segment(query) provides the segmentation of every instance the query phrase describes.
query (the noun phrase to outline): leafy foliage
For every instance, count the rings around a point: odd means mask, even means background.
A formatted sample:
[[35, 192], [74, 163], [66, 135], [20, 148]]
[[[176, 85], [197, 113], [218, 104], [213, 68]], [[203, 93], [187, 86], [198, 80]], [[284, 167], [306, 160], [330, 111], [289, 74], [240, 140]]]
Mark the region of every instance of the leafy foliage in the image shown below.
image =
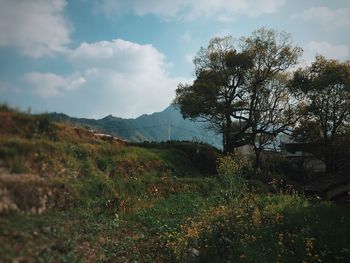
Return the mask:
[[349, 132], [350, 110], [350, 66], [349, 62], [342, 63], [335, 60], [328, 60], [321, 56], [317, 56], [315, 60], [310, 67], [296, 71], [290, 84], [292, 91], [298, 95], [301, 101], [302, 109], [301, 115], [303, 118], [294, 132], [294, 137], [300, 141], [310, 143], [319, 144], [319, 147], [314, 147], [314, 152], [325, 161], [327, 168], [327, 172], [334, 172], [339, 169], [336, 161], [340, 156], [337, 155], [338, 147], [336, 142], [339, 138], [348, 136]]
[[[293, 122], [290, 103], [286, 95], [274, 88], [274, 83], [277, 79], [281, 80], [280, 74], [290, 67], [296, 64], [298, 58], [301, 54], [301, 48], [293, 46], [292, 42], [288, 34], [262, 28], [253, 32], [252, 36], [242, 39], [236, 47], [231, 37], [215, 38], [210, 41], [207, 48], [201, 48], [194, 60], [196, 74], [196, 78], [192, 85], [179, 85], [177, 91], [175, 102], [179, 106], [184, 117], [196, 120], [205, 120], [211, 123], [210, 127], [223, 135], [223, 147], [225, 153], [232, 152], [234, 148], [248, 143], [255, 143], [256, 134], [268, 134], [275, 136]], [[271, 98], [266, 100], [263, 98]]]
[[237, 154], [235, 155], [231, 154], [231, 155], [224, 156], [218, 159], [218, 169], [217, 167], [219, 179], [222, 185], [222, 192], [225, 199], [230, 200], [239, 200], [248, 190], [247, 186], [246, 177], [250, 171], [249, 170], [249, 164], [246, 164], [243, 156]]

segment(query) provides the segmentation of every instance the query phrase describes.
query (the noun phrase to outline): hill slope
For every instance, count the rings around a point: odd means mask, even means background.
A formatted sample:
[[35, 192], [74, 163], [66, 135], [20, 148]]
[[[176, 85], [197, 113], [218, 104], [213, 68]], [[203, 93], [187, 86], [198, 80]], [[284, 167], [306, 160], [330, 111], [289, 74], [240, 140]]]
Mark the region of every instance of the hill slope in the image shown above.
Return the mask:
[[[218, 151], [206, 145], [187, 142], [177, 142], [131, 145], [109, 138], [105, 139], [85, 129], [65, 124], [51, 122], [47, 115], [30, 115], [4, 109], [0, 108], [0, 207], [0, 262], [312, 262], [347, 262], [350, 257], [350, 235], [350, 208], [296, 195], [288, 185], [280, 185], [279, 177], [273, 179], [269, 187], [261, 182], [246, 181], [238, 175], [250, 173], [249, 164], [231, 156], [221, 157]], [[218, 174], [214, 171], [219, 164]]]
[[172, 106], [170, 106], [163, 111], [148, 115], [146, 114], [134, 119], [126, 119], [115, 117], [110, 115], [98, 120], [92, 119], [68, 117], [68, 115], [57, 113], [51, 113], [50, 116], [53, 120], [58, 121], [70, 122], [74, 124], [78, 124], [86, 126], [98, 131], [109, 134], [134, 142], [153, 141], [157, 142], [166, 141], [170, 138], [171, 140], [188, 141], [198, 141], [207, 143], [221, 149], [221, 136], [205, 129], [205, 124], [184, 119], [179, 110]]

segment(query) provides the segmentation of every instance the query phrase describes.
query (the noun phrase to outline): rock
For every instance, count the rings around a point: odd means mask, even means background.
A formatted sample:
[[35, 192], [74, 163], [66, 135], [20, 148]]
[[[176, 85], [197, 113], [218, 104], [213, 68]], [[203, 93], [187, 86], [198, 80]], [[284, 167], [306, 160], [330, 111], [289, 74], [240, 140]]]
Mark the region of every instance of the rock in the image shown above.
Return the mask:
[[200, 255], [200, 254], [199, 250], [198, 250], [194, 248], [189, 248], [188, 250], [188, 254], [193, 257], [199, 257]]
[[222, 237], [222, 240], [226, 242], [226, 243], [233, 244], [233, 243], [230, 239], [226, 237]]

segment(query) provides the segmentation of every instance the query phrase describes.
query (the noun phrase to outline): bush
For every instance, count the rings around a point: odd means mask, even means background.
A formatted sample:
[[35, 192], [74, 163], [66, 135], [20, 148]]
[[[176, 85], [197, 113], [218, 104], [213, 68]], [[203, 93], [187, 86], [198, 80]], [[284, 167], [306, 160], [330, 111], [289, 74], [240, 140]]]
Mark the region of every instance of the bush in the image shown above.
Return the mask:
[[6, 103], [0, 103], [0, 111], [3, 112], [13, 112], [16, 111], [12, 108]]
[[222, 193], [226, 199], [238, 199], [242, 197], [246, 193], [247, 189], [246, 178], [250, 170], [250, 164], [245, 161], [242, 155], [234, 154], [236, 155], [228, 155], [220, 158], [218, 160], [217, 170], [219, 179], [222, 184], [223, 189]]
[[43, 134], [48, 133], [50, 128], [51, 124], [50, 118], [48, 114], [41, 114], [36, 117], [36, 126], [38, 133], [42, 133]]
[[99, 156], [97, 156], [96, 160], [96, 164], [99, 170], [103, 172], [106, 172], [112, 169], [114, 165], [112, 161], [109, 157]]
[[202, 143], [198, 143], [182, 141], [169, 141], [171, 142], [153, 143], [143, 143], [133, 144], [134, 146], [138, 146], [144, 148], [168, 150], [169, 155], [164, 156], [164, 160], [167, 161], [174, 162], [180, 166], [184, 166], [185, 170], [184, 172], [188, 173], [190, 169], [192, 170], [196, 170], [203, 174], [209, 174], [211, 175], [216, 173], [216, 161], [219, 155], [220, 155], [220, 151], [212, 146]]
[[[247, 194], [242, 198], [242, 202], [232, 202], [228, 204], [209, 208], [197, 217], [190, 218], [187, 224], [181, 227], [181, 231], [173, 240], [169, 241], [167, 245], [171, 250], [178, 261], [183, 262], [342, 262], [349, 257], [349, 249], [344, 245], [348, 243], [349, 237], [340, 232], [348, 228], [348, 221], [346, 216], [349, 212], [341, 207], [323, 203], [311, 203], [305, 199], [297, 196], [279, 195], [263, 196]], [[196, 254], [194, 258], [192, 254], [194, 250]]]

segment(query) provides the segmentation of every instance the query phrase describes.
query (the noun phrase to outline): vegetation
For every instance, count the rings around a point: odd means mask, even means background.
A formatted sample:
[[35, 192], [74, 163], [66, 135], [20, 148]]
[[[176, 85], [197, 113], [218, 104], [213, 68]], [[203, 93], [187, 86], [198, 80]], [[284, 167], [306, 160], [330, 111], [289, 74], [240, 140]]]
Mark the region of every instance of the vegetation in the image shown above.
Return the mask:
[[267, 142], [283, 131], [291, 124], [295, 122], [293, 111], [293, 106], [289, 98], [285, 87], [286, 79], [282, 74], [288, 69], [297, 63], [298, 58], [301, 54], [301, 48], [294, 46], [289, 35], [283, 32], [279, 32], [262, 28], [252, 33], [251, 37], [243, 38], [235, 45], [232, 37], [215, 38], [210, 41], [207, 48], [201, 48], [194, 60], [196, 76], [193, 85], [184, 85], [180, 84], [176, 92], [175, 104], [179, 105], [183, 116], [196, 120], [205, 120], [209, 122], [212, 128], [223, 135], [223, 148], [225, 153], [231, 153], [237, 147], [247, 144], [255, 145], [257, 137], [259, 141], [259, 146], [254, 148], [256, 152], [256, 166], [259, 161], [259, 154]]
[[[169, 134], [172, 141], [173, 140], [183, 140], [192, 141], [192, 140], [205, 142], [220, 148], [221, 146], [221, 140], [219, 135], [211, 131], [209, 131], [200, 123], [192, 122], [188, 120], [184, 120], [178, 109], [173, 106], [170, 106], [163, 111], [147, 115], [143, 115], [135, 119], [126, 119], [115, 117], [110, 115], [98, 120], [92, 119], [70, 117], [64, 114], [50, 113], [50, 118], [55, 121], [58, 121], [86, 127], [86, 126], [96, 131], [116, 136], [128, 141], [141, 143], [145, 141], [152, 142], [160, 142], [168, 140]], [[169, 130], [169, 124], [170, 126], [170, 133]]]
[[[127, 145], [117, 140], [104, 140], [85, 129], [55, 123], [45, 118], [43, 127], [32, 131], [31, 127], [38, 127], [42, 116], [29, 115], [13, 111], [1, 110], [0, 116], [3, 127], [0, 138], [0, 261], [75, 262], [278, 262], [345, 262], [350, 256], [349, 241], [350, 212], [348, 207], [303, 197], [277, 170], [270, 169], [269, 177], [263, 178], [252, 176], [252, 164], [241, 155], [220, 156], [216, 150], [203, 144], [177, 143]], [[217, 165], [217, 172], [212, 169]]]
[[192, 85], [179, 84], [174, 103], [179, 106], [184, 117], [194, 120], [210, 122], [210, 128], [223, 135], [223, 149], [225, 154], [234, 152], [236, 148], [249, 144], [255, 153], [255, 167], [256, 173], [262, 167], [261, 160], [261, 153], [268, 148], [273, 148], [279, 134], [292, 134], [295, 141], [303, 142], [302, 148], [321, 160], [325, 163], [327, 175], [342, 172], [349, 167], [349, 147], [348, 141], [349, 133], [350, 101], [349, 96], [350, 70], [349, 61], [342, 62], [317, 56], [311, 66], [297, 69], [293, 74], [289, 71], [297, 62], [302, 50], [298, 47], [294, 46], [289, 35], [264, 28], [260, 28], [249, 37], [242, 38], [234, 43], [232, 37], [214, 38], [210, 41], [207, 48], [201, 48], [194, 60], [196, 78]]
[[[294, 139], [304, 143], [303, 148], [326, 161], [327, 173], [346, 171], [334, 181], [337, 187], [334, 196], [344, 193], [349, 189], [347, 174], [349, 168], [350, 74], [349, 62], [343, 63], [318, 56], [312, 66], [296, 70], [292, 76], [287, 71], [297, 63], [302, 50], [293, 44], [288, 34], [262, 28], [235, 43], [231, 37], [211, 39], [207, 48], [201, 48], [194, 60], [196, 77], [192, 85], [179, 85], [175, 101], [184, 117], [210, 123], [210, 128], [223, 135], [223, 154], [208, 144], [181, 141], [130, 143], [109, 135], [95, 133], [91, 128], [101, 128], [112, 132], [116, 126], [125, 131], [135, 130], [129, 137], [137, 141], [153, 138], [162, 139], [170, 125], [162, 123], [171, 116], [178, 120], [182, 130], [186, 124], [172, 106], [162, 113], [131, 120], [124, 120], [109, 116], [101, 120], [80, 120], [90, 127], [84, 128], [55, 122], [50, 118], [67, 119], [74, 123], [80, 122], [59, 114], [30, 115], [0, 104], [0, 254], [0, 262], [250, 262], [347, 262], [350, 257], [350, 212], [348, 204], [338, 204], [323, 200], [317, 196], [303, 196], [310, 187], [303, 187], [309, 171], [296, 168], [279, 153], [264, 151], [280, 133], [293, 132]], [[235, 148], [248, 144], [255, 150], [255, 158], [235, 152]], [[157, 128], [141, 134], [136, 131], [145, 126], [147, 118]], [[331, 191], [329, 183], [324, 185], [324, 191]]]
[[290, 85], [293, 91], [298, 94], [302, 105], [302, 119], [299, 126], [294, 130], [294, 137], [299, 141], [310, 143], [319, 144], [319, 148], [314, 146], [313, 152], [325, 161], [327, 172], [331, 173], [337, 171], [342, 163], [338, 160], [344, 158], [344, 153], [341, 149], [344, 145], [344, 138], [349, 136], [350, 129], [349, 125], [350, 117], [350, 66], [349, 62], [342, 63], [335, 60], [328, 60], [321, 56], [317, 56], [311, 66], [304, 69], [300, 69], [296, 71]]

